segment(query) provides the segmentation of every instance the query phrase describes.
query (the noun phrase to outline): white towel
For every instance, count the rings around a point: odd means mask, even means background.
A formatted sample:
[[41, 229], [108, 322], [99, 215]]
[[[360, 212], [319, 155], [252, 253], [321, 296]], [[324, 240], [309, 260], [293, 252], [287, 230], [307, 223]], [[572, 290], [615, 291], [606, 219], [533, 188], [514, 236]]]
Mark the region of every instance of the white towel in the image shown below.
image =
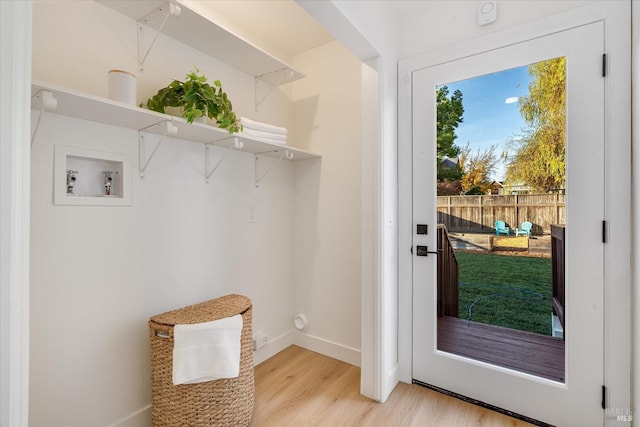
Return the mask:
[[283, 127], [280, 127], [272, 125], [251, 120], [244, 117], [240, 117], [240, 122], [244, 128], [248, 128], [253, 130], [272, 133], [274, 134], [285, 135], [287, 134], [287, 129]]
[[253, 130], [252, 129], [244, 128], [241, 134], [245, 135], [252, 138], [257, 138], [262, 140], [266, 140], [269, 142], [274, 142], [284, 144], [286, 144], [287, 139], [287, 135], [276, 134], [272, 133]]
[[243, 321], [240, 314], [231, 317], [209, 322], [194, 324], [174, 325], [173, 367], [172, 374], [173, 384], [189, 384], [216, 380], [222, 378], [233, 378], [238, 377], [240, 368], [240, 340]]

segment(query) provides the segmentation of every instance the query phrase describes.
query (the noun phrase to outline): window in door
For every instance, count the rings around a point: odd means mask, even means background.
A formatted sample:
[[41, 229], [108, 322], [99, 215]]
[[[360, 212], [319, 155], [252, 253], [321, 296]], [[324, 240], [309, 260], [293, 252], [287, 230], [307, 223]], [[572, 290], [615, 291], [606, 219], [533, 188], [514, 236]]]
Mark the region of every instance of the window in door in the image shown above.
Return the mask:
[[438, 326], [437, 349], [558, 381], [564, 381], [564, 254], [566, 159], [566, 125], [565, 57], [559, 57], [524, 66], [436, 86], [436, 148], [438, 240]]

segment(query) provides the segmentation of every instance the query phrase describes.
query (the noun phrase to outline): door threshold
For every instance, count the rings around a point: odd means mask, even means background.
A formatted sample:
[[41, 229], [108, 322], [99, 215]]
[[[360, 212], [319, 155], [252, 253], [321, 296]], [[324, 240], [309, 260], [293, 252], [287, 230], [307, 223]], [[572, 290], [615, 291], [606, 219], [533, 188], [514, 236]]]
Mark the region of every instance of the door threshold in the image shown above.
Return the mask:
[[546, 423], [506, 409], [459, 394], [424, 382], [414, 379], [413, 378], [412, 383], [432, 390], [448, 396], [453, 397], [468, 403], [488, 409], [531, 424], [536, 426], [545, 427], [555, 427], [554, 425]]

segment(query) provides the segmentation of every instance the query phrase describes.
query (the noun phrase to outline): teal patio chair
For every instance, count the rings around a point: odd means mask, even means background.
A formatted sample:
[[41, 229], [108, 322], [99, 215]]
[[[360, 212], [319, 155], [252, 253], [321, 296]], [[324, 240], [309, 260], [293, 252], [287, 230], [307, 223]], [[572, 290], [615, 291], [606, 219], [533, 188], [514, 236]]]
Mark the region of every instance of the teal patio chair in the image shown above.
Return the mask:
[[496, 236], [498, 236], [501, 234], [505, 234], [508, 236], [510, 235], [510, 231], [509, 227], [507, 227], [504, 221], [495, 221], [495, 224]]
[[520, 235], [527, 235], [527, 237], [530, 237], [530, 235], [532, 227], [532, 223], [527, 221], [526, 221], [521, 224], [519, 228], [516, 228], [515, 233], [516, 233], [516, 237]]

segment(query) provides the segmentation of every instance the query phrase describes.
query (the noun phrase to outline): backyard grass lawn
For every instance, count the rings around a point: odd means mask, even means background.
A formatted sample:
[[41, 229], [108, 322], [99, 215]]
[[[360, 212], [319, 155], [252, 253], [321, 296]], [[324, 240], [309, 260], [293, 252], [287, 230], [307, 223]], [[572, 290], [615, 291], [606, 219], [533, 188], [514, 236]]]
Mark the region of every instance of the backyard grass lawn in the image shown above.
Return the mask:
[[548, 335], [551, 335], [552, 292], [551, 259], [543, 258], [463, 252], [455, 252], [459, 265], [459, 317], [483, 323], [496, 325]]

